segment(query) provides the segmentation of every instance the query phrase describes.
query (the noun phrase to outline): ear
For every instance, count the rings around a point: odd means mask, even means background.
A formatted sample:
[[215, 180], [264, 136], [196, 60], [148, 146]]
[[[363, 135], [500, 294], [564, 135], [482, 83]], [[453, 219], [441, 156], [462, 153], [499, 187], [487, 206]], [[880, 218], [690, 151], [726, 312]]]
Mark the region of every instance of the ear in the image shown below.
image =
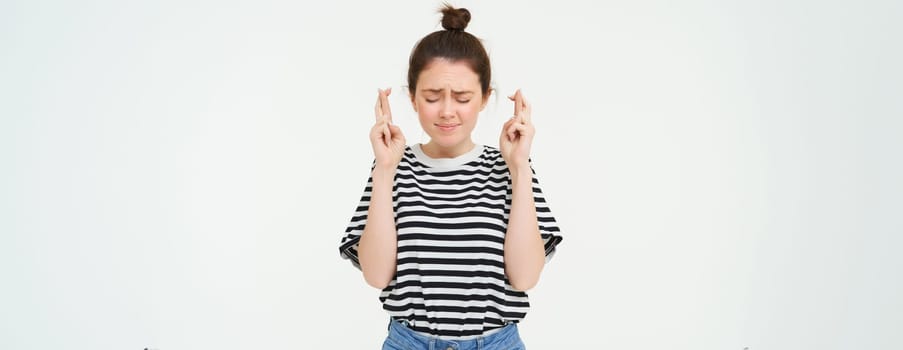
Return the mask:
[[409, 91], [409, 95], [413, 109], [416, 114], [417, 111], [417, 105], [415, 101], [415, 95]]

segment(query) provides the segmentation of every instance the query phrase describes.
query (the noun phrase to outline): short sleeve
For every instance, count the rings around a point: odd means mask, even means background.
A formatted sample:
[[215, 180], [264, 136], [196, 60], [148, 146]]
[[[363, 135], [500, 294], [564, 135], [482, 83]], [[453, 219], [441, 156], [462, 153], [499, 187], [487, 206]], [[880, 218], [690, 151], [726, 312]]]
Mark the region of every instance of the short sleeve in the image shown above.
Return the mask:
[[533, 183], [534, 200], [536, 208], [540, 234], [544, 244], [546, 260], [546, 263], [552, 258], [556, 251], [556, 247], [560, 244], [563, 239], [561, 235], [560, 229], [544, 197], [534, 172]]
[[361, 236], [366, 225], [372, 188], [372, 176], [369, 178], [359, 203], [354, 212], [341, 240], [339, 248], [340, 256], [344, 259], [350, 260], [354, 267], [360, 269], [360, 265], [358, 255], [358, 247]]
[[[540, 234], [544, 244], [545, 252], [545, 259], [548, 263], [556, 252], [556, 247], [560, 244], [563, 239], [561, 235], [561, 231], [545, 198], [540, 185], [535, 169], [533, 169], [532, 160], [530, 160], [530, 166], [533, 173], [532, 183], [534, 199], [536, 210]], [[506, 205], [506, 209], [510, 210], [510, 201]]]

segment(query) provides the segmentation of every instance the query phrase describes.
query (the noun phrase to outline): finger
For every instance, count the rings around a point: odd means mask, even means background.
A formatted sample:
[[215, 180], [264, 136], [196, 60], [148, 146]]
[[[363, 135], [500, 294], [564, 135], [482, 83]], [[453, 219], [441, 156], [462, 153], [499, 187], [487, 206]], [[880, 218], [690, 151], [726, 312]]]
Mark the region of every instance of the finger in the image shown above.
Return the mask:
[[520, 91], [519, 87], [515, 92], [516, 93], [510, 94], [512, 95], [507, 96], [511, 101], [515, 101], [516, 96]]
[[507, 127], [509, 128], [506, 128], [506, 136], [507, 134], [509, 140], [513, 142], [517, 139], [518, 135], [518, 127], [523, 126], [522, 124], [518, 123], [512, 123], [512, 124]]
[[513, 118], [510, 118], [503, 124], [502, 131], [503, 134], [507, 133], [507, 131], [512, 124], [516, 122], [516, 117], [511, 117]]
[[520, 89], [517, 89], [512, 99], [514, 102], [514, 111], [513, 115], [515, 116], [519, 115], [520, 111], [521, 101], [521, 94]]
[[513, 116], [507, 120], [504, 124], [503, 129], [508, 129], [506, 128], [512, 124], [512, 123], [516, 122], [516, 116]]
[[388, 127], [391, 133], [391, 138], [396, 141], [402, 141], [405, 139], [404, 138], [403, 134], [399, 126], [393, 124], [389, 124]]
[[515, 124], [512, 126], [514, 130], [513, 134], [514, 133], [518, 139], [522, 140], [527, 139], [527, 140], [531, 139], [530, 132], [528, 126], [527, 126], [523, 124]]
[[529, 126], [522, 124], [516, 124], [515, 127], [516, 125], [517, 134], [521, 137], [528, 137], [532, 134]]
[[391, 92], [391, 87], [385, 90], [381, 90], [380, 97], [380, 101], [382, 108], [382, 114], [391, 124], [392, 120], [391, 111], [389, 105], [388, 97]]
[[500, 135], [500, 141], [504, 141], [513, 142], [516, 135], [510, 134], [509, 135], [509, 130], [516, 122], [516, 118], [514, 117], [510, 117], [503, 126]]
[[372, 142], [376, 143], [382, 141], [384, 137], [384, 129], [385, 121], [377, 121], [371, 129], [369, 136]]
[[376, 89], [377, 93], [376, 98], [376, 120], [381, 120], [385, 118], [386, 114], [384, 111], [385, 109], [383, 102], [383, 94], [386, 92], [382, 89]]
[[522, 121], [524, 123], [530, 123], [531, 121], [531, 105], [523, 95], [522, 96]]
[[378, 125], [375, 124], [371, 129], [368, 135], [371, 141], [375, 141], [377, 138], [381, 137], [381, 133], [382, 132], [378, 131]]
[[374, 110], [375, 120], [378, 122], [381, 118], [381, 108], [380, 104], [379, 99], [378, 97], [377, 101], [374, 106]]
[[390, 144], [390, 142], [392, 137], [391, 132], [388, 126], [388, 124], [383, 124], [383, 140], [387, 148]]

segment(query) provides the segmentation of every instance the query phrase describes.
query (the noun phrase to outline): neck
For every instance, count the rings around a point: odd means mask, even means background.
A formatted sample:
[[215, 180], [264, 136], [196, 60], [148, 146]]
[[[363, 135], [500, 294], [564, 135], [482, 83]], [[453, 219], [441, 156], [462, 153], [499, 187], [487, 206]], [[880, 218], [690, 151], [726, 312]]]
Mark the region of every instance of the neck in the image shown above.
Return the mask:
[[437, 159], [440, 158], [454, 158], [462, 155], [472, 150], [475, 145], [472, 140], [469, 139], [465, 141], [453, 146], [448, 147], [439, 145], [432, 141], [421, 146], [424, 153], [431, 158]]

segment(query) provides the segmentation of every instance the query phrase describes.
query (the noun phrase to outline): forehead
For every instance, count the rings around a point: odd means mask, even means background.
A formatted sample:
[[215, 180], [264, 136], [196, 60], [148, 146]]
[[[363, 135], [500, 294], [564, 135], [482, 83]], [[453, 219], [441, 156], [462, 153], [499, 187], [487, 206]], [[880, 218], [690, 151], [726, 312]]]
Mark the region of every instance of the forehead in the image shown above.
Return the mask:
[[423, 69], [419, 76], [417, 84], [418, 90], [431, 90], [435, 91], [439, 90], [450, 89], [457, 92], [466, 91], [474, 92], [479, 91], [480, 86], [479, 77], [470, 67], [465, 61], [451, 61], [444, 59], [435, 59]]

